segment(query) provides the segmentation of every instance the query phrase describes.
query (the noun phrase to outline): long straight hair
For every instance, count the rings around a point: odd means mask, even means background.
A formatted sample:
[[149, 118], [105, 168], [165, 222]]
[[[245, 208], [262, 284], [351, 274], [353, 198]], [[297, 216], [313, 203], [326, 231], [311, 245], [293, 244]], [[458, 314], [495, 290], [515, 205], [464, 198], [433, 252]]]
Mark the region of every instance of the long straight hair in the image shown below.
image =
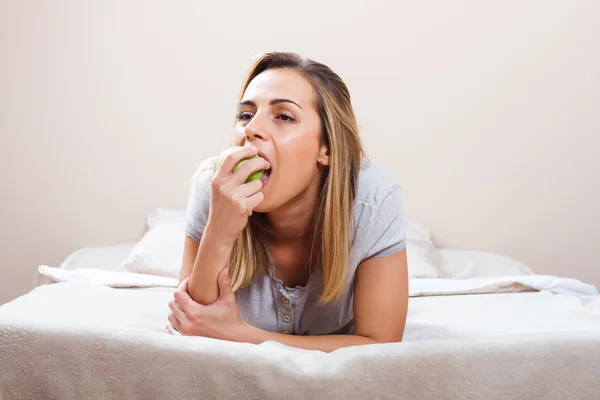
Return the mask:
[[[319, 301], [323, 303], [338, 299], [344, 291], [347, 275], [347, 267], [352, 248], [353, 214], [353, 206], [356, 195], [358, 177], [361, 161], [367, 157], [360, 140], [355, 115], [353, 111], [349, 90], [340, 77], [325, 65], [292, 53], [273, 52], [262, 55], [250, 68], [240, 93], [240, 101], [251, 81], [261, 73], [269, 69], [290, 69], [301, 73], [311, 84], [315, 93], [315, 104], [321, 121], [321, 143], [326, 145], [329, 151], [330, 165], [323, 168], [321, 178], [321, 188], [312, 224], [312, 240], [308, 267], [311, 274], [320, 267], [323, 275], [323, 290]], [[229, 263], [231, 283], [234, 291], [251, 284], [257, 273], [266, 273], [265, 268], [271, 260], [269, 255], [267, 235], [269, 227], [263, 214], [254, 212], [249, 218], [249, 222], [235, 241]]]

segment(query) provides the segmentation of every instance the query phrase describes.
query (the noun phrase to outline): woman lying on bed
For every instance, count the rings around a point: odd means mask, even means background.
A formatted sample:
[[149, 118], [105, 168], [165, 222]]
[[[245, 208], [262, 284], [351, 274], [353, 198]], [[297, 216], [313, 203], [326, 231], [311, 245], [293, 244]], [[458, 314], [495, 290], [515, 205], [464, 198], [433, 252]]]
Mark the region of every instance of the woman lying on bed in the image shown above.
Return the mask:
[[[328, 351], [354, 345], [401, 341], [406, 320], [408, 300], [408, 278], [405, 245], [407, 222], [400, 185], [385, 169], [367, 161], [361, 143], [348, 89], [342, 80], [327, 66], [289, 53], [269, 53], [260, 58], [251, 69], [243, 87], [237, 114], [233, 144], [244, 147], [226, 157], [221, 166], [201, 167], [195, 177], [187, 212], [187, 228], [179, 289], [171, 302], [168, 329], [173, 334], [193, 335], [257, 344], [270, 340], [301, 348]], [[251, 174], [262, 170], [262, 178], [246, 182]], [[234, 172], [239, 162], [256, 155], [260, 156], [246, 161]]]

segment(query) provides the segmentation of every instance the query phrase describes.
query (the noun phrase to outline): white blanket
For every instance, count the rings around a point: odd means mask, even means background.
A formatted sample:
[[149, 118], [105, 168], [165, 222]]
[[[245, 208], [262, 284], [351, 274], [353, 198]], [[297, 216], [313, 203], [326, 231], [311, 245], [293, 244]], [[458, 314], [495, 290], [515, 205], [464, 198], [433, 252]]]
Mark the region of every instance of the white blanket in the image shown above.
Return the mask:
[[[410, 297], [440, 295], [463, 294], [503, 293], [547, 290], [555, 294], [598, 295], [598, 290], [593, 286], [574, 279], [543, 275], [527, 275], [521, 276], [462, 279], [410, 279], [409, 291]], [[117, 288], [134, 287], [140, 288], [157, 287], [177, 287], [178, 283], [177, 279], [158, 276], [133, 273], [109, 271], [91, 268], [83, 268], [72, 271], [46, 266], [39, 266], [34, 283], [38, 285], [59, 282], [75, 282], [99, 284]]]
[[[248, 399], [313, 399], [330, 398], [353, 399], [534, 399], [597, 399], [600, 388], [600, 298], [594, 288], [577, 281], [548, 278], [510, 277], [500, 281], [472, 280], [457, 283], [440, 280], [411, 280], [411, 297], [404, 341], [400, 343], [352, 347], [329, 353], [296, 349], [273, 342], [255, 345], [228, 342], [197, 337], [169, 336], [164, 328], [175, 283], [129, 274], [109, 275], [93, 270], [64, 274], [48, 267], [39, 269], [38, 282], [45, 283], [28, 294], [0, 307], [0, 398], [123, 399], [243, 398]], [[486, 290], [491, 293], [462, 295], [456, 293], [477, 293]], [[513, 290], [520, 293], [497, 293]], [[443, 296], [424, 296], [428, 293]]]

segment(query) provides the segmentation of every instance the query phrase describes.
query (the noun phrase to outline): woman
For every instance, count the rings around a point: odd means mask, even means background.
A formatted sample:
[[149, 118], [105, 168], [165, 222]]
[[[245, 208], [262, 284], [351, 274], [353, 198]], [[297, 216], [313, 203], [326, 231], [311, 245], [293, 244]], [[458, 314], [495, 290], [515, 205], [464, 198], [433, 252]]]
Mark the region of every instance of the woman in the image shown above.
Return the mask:
[[[269, 53], [260, 58], [252, 67], [243, 86], [235, 124], [234, 143], [244, 148], [229, 155], [218, 169], [201, 168], [195, 177], [187, 212], [187, 224], [180, 286], [171, 302], [168, 328], [171, 334], [195, 335], [257, 344], [270, 340], [301, 348], [328, 351], [354, 345], [401, 341], [406, 320], [408, 300], [408, 279], [405, 243], [407, 224], [400, 186], [386, 170], [367, 161], [360, 140], [348, 89], [338, 75], [324, 65], [291, 53]], [[253, 172], [264, 170], [262, 179], [244, 183]], [[238, 162], [259, 155], [245, 162], [233, 173]]]

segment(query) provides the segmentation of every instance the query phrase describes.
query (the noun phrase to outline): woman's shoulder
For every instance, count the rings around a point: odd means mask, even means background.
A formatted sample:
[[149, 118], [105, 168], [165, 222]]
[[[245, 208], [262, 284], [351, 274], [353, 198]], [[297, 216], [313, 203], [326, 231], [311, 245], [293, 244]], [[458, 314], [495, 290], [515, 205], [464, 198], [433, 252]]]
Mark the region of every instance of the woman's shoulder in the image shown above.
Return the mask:
[[191, 180], [191, 189], [205, 189], [210, 187], [210, 183], [212, 176], [214, 173], [214, 162], [217, 157], [211, 157], [202, 161], [198, 166]]
[[186, 212], [186, 234], [193, 239], [199, 242], [208, 218], [210, 203], [210, 188], [212, 173], [213, 173], [212, 164], [213, 159], [207, 159], [198, 167], [191, 180], [191, 184]]
[[358, 188], [354, 210], [356, 234], [354, 245], [354, 250], [357, 254], [356, 258], [360, 260], [376, 257], [390, 255], [405, 248], [405, 241], [407, 225], [407, 219], [401, 185], [393, 174], [383, 166], [368, 162], [362, 162], [358, 183]]
[[357, 187], [356, 201], [369, 204], [374, 205], [381, 201], [382, 197], [388, 194], [392, 191], [402, 191], [401, 185], [394, 175], [387, 169], [383, 166], [369, 161], [362, 161], [358, 178]]

